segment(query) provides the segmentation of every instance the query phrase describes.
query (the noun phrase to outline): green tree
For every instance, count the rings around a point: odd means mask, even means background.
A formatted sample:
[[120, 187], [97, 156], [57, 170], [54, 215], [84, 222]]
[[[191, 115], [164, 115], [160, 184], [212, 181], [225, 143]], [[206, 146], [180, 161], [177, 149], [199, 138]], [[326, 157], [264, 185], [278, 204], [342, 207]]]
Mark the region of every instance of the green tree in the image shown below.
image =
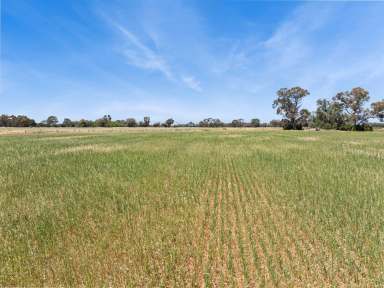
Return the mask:
[[62, 126], [65, 127], [73, 127], [74, 125], [74, 124], [69, 118], [65, 118], [63, 121]]
[[126, 121], [122, 120], [114, 120], [116, 121], [111, 121], [111, 127], [125, 127], [126, 125]]
[[19, 115], [17, 116], [13, 115], [9, 116], [9, 115], [2, 114], [1, 116], [0, 114], [0, 127], [32, 127], [36, 126], [36, 124], [35, 120], [23, 115]]
[[149, 116], [145, 116], [143, 120], [143, 126], [145, 127], [149, 127], [150, 125], [150, 117]]
[[335, 104], [339, 106], [345, 114], [348, 122], [353, 125], [353, 129], [358, 130], [362, 129], [366, 125], [371, 114], [369, 109], [364, 108], [365, 103], [369, 100], [369, 92], [361, 87], [357, 87], [349, 91], [341, 92], [337, 93], [333, 100]]
[[207, 118], [199, 122], [199, 126], [202, 127], [223, 127], [224, 125], [224, 123], [219, 119], [209, 118]]
[[260, 127], [260, 120], [257, 118], [253, 118], [255, 119], [251, 119], [251, 126], [256, 127]]
[[300, 87], [294, 87], [292, 88], [283, 88], [277, 91], [277, 98], [273, 104], [273, 108], [276, 109], [277, 114], [283, 115], [284, 129], [293, 129], [302, 130], [302, 124], [300, 121], [300, 110], [303, 98], [310, 94], [309, 91]]
[[299, 122], [302, 126], [303, 127], [308, 127], [309, 125], [309, 123], [311, 115], [310, 111], [307, 109], [302, 109], [300, 112]]
[[59, 122], [57, 117], [55, 116], [49, 116], [46, 121], [46, 125], [49, 127], [53, 127], [57, 126], [58, 122]]
[[89, 121], [85, 119], [81, 119], [78, 123], [77, 126], [80, 127], [92, 127], [93, 125], [92, 121]]
[[340, 129], [346, 122], [346, 116], [344, 115], [342, 106], [338, 103], [324, 99], [318, 99], [317, 102], [317, 108], [315, 112], [314, 119], [314, 123], [316, 127], [327, 129]]
[[128, 118], [126, 121], [127, 127], [136, 127], [138, 125], [136, 120], [133, 118]]
[[112, 119], [110, 115], [104, 115], [103, 117], [96, 120], [95, 122], [95, 126], [98, 127], [111, 127], [112, 125]]
[[371, 112], [372, 116], [379, 119], [382, 123], [384, 120], [384, 99], [381, 101], [375, 102], [371, 104], [372, 111]]
[[26, 116], [22, 115], [18, 115], [14, 120], [15, 120], [15, 126], [18, 127], [32, 127], [36, 125], [35, 121], [34, 120], [29, 118]]
[[244, 120], [242, 119], [235, 119], [231, 122], [231, 126], [234, 127], [243, 127], [244, 125]]
[[166, 127], [170, 127], [174, 124], [174, 120], [171, 118], [170, 118], [165, 121], [165, 125]]
[[7, 127], [9, 122], [9, 116], [4, 114], [3, 113], [0, 117], [0, 127]]

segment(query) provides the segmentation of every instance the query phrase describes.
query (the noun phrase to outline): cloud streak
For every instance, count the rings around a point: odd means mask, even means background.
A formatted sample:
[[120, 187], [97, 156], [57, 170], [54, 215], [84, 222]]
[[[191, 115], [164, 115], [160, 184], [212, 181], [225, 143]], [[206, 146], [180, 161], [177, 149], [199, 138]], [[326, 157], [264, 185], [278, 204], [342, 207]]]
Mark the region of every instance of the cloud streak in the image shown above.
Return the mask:
[[161, 72], [166, 78], [170, 80], [174, 80], [174, 77], [170, 67], [164, 58], [155, 51], [151, 49], [145, 45], [131, 32], [127, 29], [116, 23], [112, 22], [114, 27], [124, 35], [124, 39], [128, 46], [129, 47], [124, 48], [122, 52], [126, 59], [128, 63], [139, 68], [153, 70]]
[[197, 92], [202, 92], [202, 90], [200, 82], [196, 80], [193, 76], [184, 76], [181, 78], [183, 82], [184, 82], [186, 86], [193, 90]]
[[[183, 83], [188, 88], [196, 92], [202, 92], [201, 83], [193, 76], [189, 76], [179, 75], [169, 64], [165, 58], [158, 52], [143, 43], [136, 35], [126, 28], [115, 22], [109, 21], [112, 25], [115, 28], [123, 35], [126, 45], [121, 52], [128, 64], [142, 69], [161, 72], [169, 81]], [[151, 38], [154, 37], [152, 32]]]

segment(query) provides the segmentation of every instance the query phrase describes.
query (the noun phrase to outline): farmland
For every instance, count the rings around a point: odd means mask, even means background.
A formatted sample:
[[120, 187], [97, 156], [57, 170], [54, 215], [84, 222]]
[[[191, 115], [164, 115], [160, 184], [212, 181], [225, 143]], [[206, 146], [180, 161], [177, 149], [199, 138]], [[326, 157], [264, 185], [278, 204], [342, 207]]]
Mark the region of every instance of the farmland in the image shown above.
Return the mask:
[[184, 287], [217, 286], [247, 287], [360, 286], [384, 286], [384, 132], [294, 131], [251, 129], [159, 129], [94, 130], [26, 130], [4, 131], [0, 137], [0, 286], [80, 286]]

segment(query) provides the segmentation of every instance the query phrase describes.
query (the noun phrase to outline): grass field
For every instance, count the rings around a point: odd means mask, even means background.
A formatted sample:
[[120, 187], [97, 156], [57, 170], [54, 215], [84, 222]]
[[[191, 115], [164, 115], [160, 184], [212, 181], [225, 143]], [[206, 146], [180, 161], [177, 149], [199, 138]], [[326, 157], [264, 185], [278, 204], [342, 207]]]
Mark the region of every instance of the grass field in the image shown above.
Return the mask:
[[0, 136], [0, 286], [76, 286], [193, 287], [197, 286], [270, 287], [325, 287], [334, 286], [379, 287], [384, 285], [384, 132], [368, 132], [364, 133], [233, 129], [135, 130], [97, 132], [38, 133]]

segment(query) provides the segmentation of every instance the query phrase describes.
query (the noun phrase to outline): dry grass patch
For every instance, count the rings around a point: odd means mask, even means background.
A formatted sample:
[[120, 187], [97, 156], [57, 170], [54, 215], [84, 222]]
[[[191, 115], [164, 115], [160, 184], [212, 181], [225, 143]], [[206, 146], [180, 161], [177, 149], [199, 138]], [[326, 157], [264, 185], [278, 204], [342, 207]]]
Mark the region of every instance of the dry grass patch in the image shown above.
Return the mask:
[[129, 146], [127, 145], [111, 144], [113, 145], [101, 144], [90, 144], [88, 145], [82, 145], [69, 147], [61, 149], [55, 151], [54, 154], [58, 155], [62, 154], [75, 153], [80, 153], [88, 151], [90, 152], [101, 153], [108, 153], [122, 150], [129, 149]]
[[42, 137], [36, 138], [40, 141], [56, 141], [69, 140], [86, 139], [88, 138], [100, 136], [95, 134], [96, 135], [78, 135], [62, 136], [62, 135], [46, 137]]
[[319, 141], [320, 139], [320, 137], [309, 136], [307, 137], [299, 137], [298, 139], [303, 141], [310, 142]]

